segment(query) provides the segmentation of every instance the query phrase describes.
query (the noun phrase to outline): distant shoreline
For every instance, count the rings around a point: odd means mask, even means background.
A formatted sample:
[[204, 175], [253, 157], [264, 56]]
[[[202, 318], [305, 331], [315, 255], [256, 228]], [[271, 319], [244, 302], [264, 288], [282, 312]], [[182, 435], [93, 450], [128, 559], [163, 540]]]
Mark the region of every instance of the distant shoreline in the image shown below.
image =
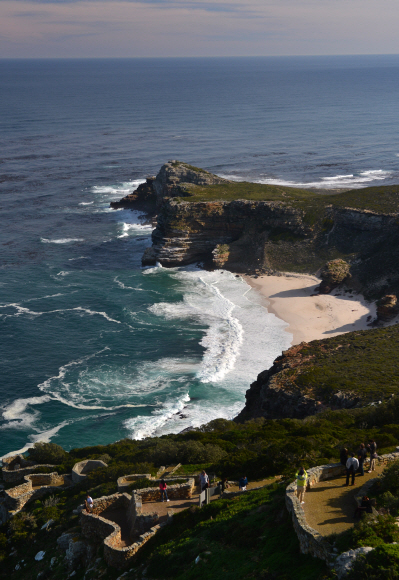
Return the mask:
[[244, 280], [264, 298], [267, 309], [288, 324], [286, 331], [293, 335], [292, 345], [315, 340], [329, 338], [344, 333], [357, 330], [370, 330], [368, 323], [376, 317], [376, 308], [374, 303], [368, 303], [360, 294], [354, 294], [338, 289], [331, 294], [311, 296], [315, 291], [321, 280], [315, 276], [303, 274], [284, 273], [279, 276], [261, 276], [257, 278], [249, 276], [244, 276]]

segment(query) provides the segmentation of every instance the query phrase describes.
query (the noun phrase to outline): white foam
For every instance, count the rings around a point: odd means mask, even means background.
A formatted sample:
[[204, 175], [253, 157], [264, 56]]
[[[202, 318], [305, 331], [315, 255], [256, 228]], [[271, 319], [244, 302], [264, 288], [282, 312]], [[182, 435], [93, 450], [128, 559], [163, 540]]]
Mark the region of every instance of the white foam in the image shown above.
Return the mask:
[[305, 188], [310, 187], [323, 188], [323, 189], [347, 187], [356, 188], [364, 187], [364, 185], [375, 181], [383, 181], [390, 178], [394, 173], [390, 171], [380, 170], [369, 170], [361, 172], [358, 174], [340, 174], [332, 176], [322, 177], [319, 181], [307, 182], [288, 181], [288, 180], [268, 178], [257, 179], [256, 182], [266, 184]]
[[181, 396], [172, 400], [169, 400], [163, 404], [161, 408], [155, 409], [150, 416], [140, 416], [126, 420], [123, 425], [132, 432], [134, 438], [139, 440], [158, 434], [169, 420], [175, 415], [184, 409], [186, 405], [190, 400], [190, 394], [186, 393]]
[[86, 241], [82, 238], [70, 238], [52, 239], [40, 238], [42, 243], [64, 244], [67, 244], [77, 242], [81, 242]]
[[89, 202], [80, 202], [78, 205], [82, 206], [91, 205], [95, 202], [93, 201]]

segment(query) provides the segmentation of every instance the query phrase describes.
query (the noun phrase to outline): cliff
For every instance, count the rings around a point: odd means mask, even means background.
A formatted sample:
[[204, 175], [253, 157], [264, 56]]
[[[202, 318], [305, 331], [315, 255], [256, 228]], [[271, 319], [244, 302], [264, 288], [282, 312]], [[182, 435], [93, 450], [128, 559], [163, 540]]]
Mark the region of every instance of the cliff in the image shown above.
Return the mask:
[[399, 332], [398, 325], [381, 329], [349, 333], [332, 338], [294, 346], [277, 358], [271, 368], [259, 374], [256, 381], [252, 383], [246, 394], [246, 403], [244, 408], [235, 420], [239, 422], [254, 418], [279, 419], [285, 418], [302, 419], [328, 409], [336, 410], [358, 408], [370, 404], [378, 404], [391, 399], [399, 394], [399, 365], [395, 353], [399, 345]]
[[391, 186], [351, 191], [325, 195], [313, 191], [254, 183], [228, 181], [198, 168], [176, 161], [170, 161], [163, 166], [156, 177], [149, 178], [134, 193], [111, 205], [115, 207], [128, 207], [145, 211], [149, 217], [157, 216], [157, 224], [152, 237], [153, 243], [143, 256], [143, 265], [153, 265], [158, 262], [167, 267], [199, 262], [208, 267], [222, 267], [236, 272], [249, 273], [288, 271], [314, 273], [331, 260], [344, 259], [349, 265], [350, 287], [363, 292], [369, 298], [379, 298], [385, 294], [396, 294], [399, 290], [399, 186]]

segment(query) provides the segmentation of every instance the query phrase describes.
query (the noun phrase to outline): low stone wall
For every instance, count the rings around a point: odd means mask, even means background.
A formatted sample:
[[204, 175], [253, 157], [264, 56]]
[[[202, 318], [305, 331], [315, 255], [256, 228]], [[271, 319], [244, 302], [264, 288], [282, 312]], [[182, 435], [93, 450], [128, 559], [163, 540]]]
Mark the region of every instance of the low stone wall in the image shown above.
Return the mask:
[[106, 463], [100, 460], [85, 460], [75, 464], [72, 469], [72, 479], [73, 483], [78, 483], [84, 480], [88, 473], [96, 469], [109, 466]]
[[[180, 484], [174, 484], [167, 487], [167, 494], [169, 499], [177, 500], [178, 499], [191, 499], [195, 484], [194, 478], [181, 478], [188, 480], [184, 483]], [[155, 480], [154, 483], [158, 486], [149, 488], [133, 491], [132, 496], [135, 495], [137, 501], [144, 503], [154, 501], [158, 501], [161, 499], [161, 495], [159, 487], [160, 480]], [[165, 479], [166, 483], [169, 480]]]
[[[32, 474], [24, 476], [25, 483], [5, 491], [5, 503], [10, 516], [21, 510], [26, 504], [33, 499], [38, 499], [52, 490], [56, 491], [64, 482], [64, 476], [60, 475], [56, 472], [48, 474]], [[37, 489], [32, 488], [37, 486], [41, 487]]]
[[3, 459], [2, 476], [3, 480], [8, 483], [16, 483], [24, 480], [24, 477], [34, 472], [39, 468], [44, 467], [49, 468], [53, 468], [56, 466], [49, 464], [38, 464], [33, 461], [27, 460], [21, 455], [15, 455]]
[[121, 569], [125, 567], [136, 553], [165, 523], [156, 525], [150, 528], [150, 530], [140, 535], [137, 541], [126, 547], [121, 547], [121, 530], [119, 525], [104, 518], [100, 514], [106, 509], [110, 507], [115, 508], [122, 507], [126, 507], [127, 511], [127, 516], [129, 524], [129, 515], [136, 517], [136, 512], [135, 506], [129, 495], [125, 493], [121, 494], [120, 493], [100, 498], [93, 501], [93, 512], [89, 513], [82, 511], [80, 521], [83, 535], [89, 539], [100, 540], [104, 540], [104, 557], [107, 564], [114, 567]]
[[[296, 495], [296, 480], [286, 487], [286, 506], [292, 517], [294, 528], [299, 540], [301, 553], [310, 554], [328, 562], [334, 558], [332, 547], [322, 535], [307, 524], [304, 511]], [[329, 464], [315, 467], [307, 470], [309, 479], [308, 484], [310, 487], [321, 481], [339, 476], [345, 474], [345, 467], [341, 464]], [[377, 465], [383, 465], [399, 459], [399, 452], [392, 453], [380, 456], [376, 461]], [[365, 463], [369, 464], [370, 460], [368, 458]]]
[[133, 474], [124, 476], [118, 478], [117, 483], [118, 492], [123, 493], [123, 492], [127, 492], [131, 483], [140, 479], [147, 479], [151, 480], [152, 479], [156, 480], [155, 479], [151, 474]]

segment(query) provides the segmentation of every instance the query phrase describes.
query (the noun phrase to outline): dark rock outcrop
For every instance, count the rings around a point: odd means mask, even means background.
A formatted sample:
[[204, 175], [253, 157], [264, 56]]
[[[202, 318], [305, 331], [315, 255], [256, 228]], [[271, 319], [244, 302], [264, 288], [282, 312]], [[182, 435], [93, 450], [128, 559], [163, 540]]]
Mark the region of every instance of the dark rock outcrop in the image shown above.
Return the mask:
[[343, 282], [350, 276], [350, 267], [348, 263], [341, 259], [336, 259], [328, 262], [321, 271], [320, 276], [322, 279], [319, 289], [320, 294], [326, 294], [330, 293], [333, 289], [337, 287]]
[[386, 295], [377, 301], [377, 321], [388, 322], [394, 318], [399, 314], [399, 307], [396, 295]]

